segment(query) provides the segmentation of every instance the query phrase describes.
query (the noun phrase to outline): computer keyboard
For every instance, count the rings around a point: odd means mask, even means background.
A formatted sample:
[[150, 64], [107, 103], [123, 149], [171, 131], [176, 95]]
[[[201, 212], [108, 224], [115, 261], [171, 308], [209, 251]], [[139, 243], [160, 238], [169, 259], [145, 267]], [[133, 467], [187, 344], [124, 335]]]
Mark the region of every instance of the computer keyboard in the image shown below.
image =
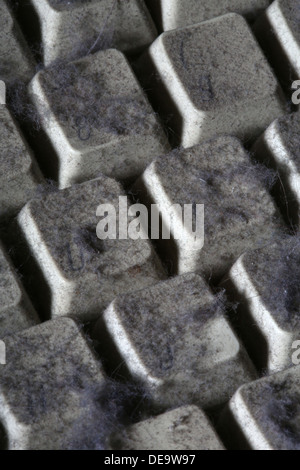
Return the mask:
[[0, 89], [7, 91], [0, 101], [0, 385], [0, 450], [106, 450], [112, 459], [120, 451], [170, 451], [162, 462], [170, 465], [172, 452], [189, 451], [180, 462], [194, 464], [193, 450], [300, 450], [299, 418], [300, 414], [299, 376], [300, 372], [299, 203], [299, 110], [292, 97], [300, 72], [299, 19], [300, 0], [144, 0], [0, 0]]

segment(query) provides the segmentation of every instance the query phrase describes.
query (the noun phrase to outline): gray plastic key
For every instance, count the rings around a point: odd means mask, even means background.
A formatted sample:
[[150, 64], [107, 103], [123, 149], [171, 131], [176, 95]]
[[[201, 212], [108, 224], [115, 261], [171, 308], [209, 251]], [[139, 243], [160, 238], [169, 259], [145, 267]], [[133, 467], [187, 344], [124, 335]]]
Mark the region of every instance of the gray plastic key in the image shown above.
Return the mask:
[[296, 366], [280, 373], [269, 376], [243, 386], [239, 389], [231, 400], [228, 408], [221, 419], [221, 425], [230, 443], [230, 447], [235, 449], [270, 450], [300, 450], [299, 407], [300, 367]]
[[38, 185], [43, 182], [43, 178], [33, 156], [24, 139], [8, 110], [4, 105], [0, 106], [0, 138], [1, 142], [0, 159], [0, 183], [1, 187], [0, 196], [0, 216], [2, 217], [15, 215], [25, 204], [25, 203], [35, 195]]
[[[263, 176], [260, 180], [258, 168], [254, 167], [241, 144], [236, 138], [224, 136], [186, 150], [178, 150], [154, 161], [135, 184], [133, 191], [141, 201], [146, 201], [147, 205], [155, 203], [160, 209], [163, 221], [168, 221], [173, 213], [176, 223], [170, 224], [170, 229], [175, 241], [163, 240], [161, 235], [159, 241], [160, 253], [168, 264], [172, 263], [172, 270], [180, 274], [187, 272], [199, 271], [209, 278], [218, 278], [223, 275], [233, 263], [244, 251], [258, 247], [266, 241], [278, 235], [280, 228], [284, 228], [283, 222], [278, 217], [278, 211], [263, 182], [264, 169], [260, 168]], [[204, 224], [204, 245], [200, 243], [202, 237], [193, 241], [195, 232], [186, 231], [180, 237], [176, 233], [176, 229], [183, 224], [183, 218], [172, 209], [174, 204], [186, 205], [191, 204], [195, 206], [204, 204], [204, 219], [196, 215], [200, 226]]]
[[300, 44], [299, 21], [299, 0], [275, 0], [258, 19], [254, 26], [255, 32], [272, 65], [275, 69], [278, 76], [283, 80], [290, 92], [290, 87], [292, 78], [299, 79], [300, 75]]
[[254, 369], [247, 355], [223, 315], [223, 311], [218, 299], [213, 296], [203, 279], [195, 274], [189, 274], [184, 276], [174, 278], [138, 292], [121, 296], [113, 301], [96, 324], [95, 334], [101, 342], [110, 338], [114, 346], [106, 346], [113, 349], [107, 351], [108, 359], [115, 347], [132, 376], [143, 383], [158, 409], [189, 403], [195, 403], [204, 408], [215, 406], [227, 401], [239, 385], [255, 378]]
[[228, 289], [235, 300], [240, 302], [239, 314], [235, 316], [236, 320], [248, 346], [256, 360], [260, 368], [271, 373], [277, 372], [286, 368], [292, 366], [292, 345], [300, 339], [299, 304], [300, 295], [298, 286], [300, 251], [300, 241], [298, 237], [287, 237], [276, 243], [271, 243], [260, 249], [246, 253], [235, 263], [224, 280], [223, 285]]
[[[57, 157], [53, 159], [53, 166], [58, 166], [58, 180], [61, 189], [74, 183], [95, 178], [101, 173], [120, 179], [127, 179], [139, 175], [150, 161], [156, 156], [166, 153], [169, 149], [166, 136], [123, 54], [115, 50], [103, 51], [67, 65], [52, 68], [37, 74], [30, 85], [29, 92], [38, 112], [43, 130], [54, 148]], [[42, 154], [43, 142], [40, 152]]]
[[0, 338], [2, 338], [6, 335], [18, 332], [39, 323], [39, 320], [26, 293], [13, 268], [10, 260], [9, 260], [1, 245], [0, 247]]
[[299, 145], [300, 117], [299, 113], [294, 113], [282, 117], [273, 122], [266, 130], [253, 146], [252, 151], [255, 159], [263, 162], [267, 165], [277, 170], [280, 176], [280, 180], [277, 186], [276, 196], [279, 204], [291, 224], [298, 228], [300, 221], [300, 152]]
[[5, 2], [1, 0], [0, 9], [0, 80], [3, 80], [7, 86], [19, 81], [23, 81], [28, 82], [35, 72], [35, 65], [32, 56], [19, 28]]
[[256, 16], [265, 8], [269, 6], [271, 0], [184, 0], [147, 0], [146, 4], [163, 31], [171, 30], [202, 22], [228, 13], [233, 12], [243, 15], [252, 20]]
[[[225, 450], [221, 442], [204, 413], [200, 409], [195, 406], [186, 406], [165, 413], [133, 425], [128, 428], [121, 434], [114, 437], [114, 440], [119, 442], [122, 450], [174, 450]], [[185, 457], [182, 461], [186, 461]]]
[[142, 0], [94, 0], [90, 1], [80, 0], [71, 1], [63, 0], [30, 0], [39, 16], [41, 25], [45, 65], [47, 66], [57, 60], [68, 61], [101, 49], [112, 47], [128, 52], [135, 52], [151, 43], [155, 38], [157, 33], [151, 17]]
[[97, 404], [96, 397], [100, 398], [105, 386], [102, 369], [94, 357], [79, 328], [73, 320], [65, 318], [48, 322], [13, 336], [4, 338], [6, 349], [6, 366], [0, 366], [0, 420], [6, 431], [8, 450], [55, 450], [85, 448], [92, 444], [100, 448], [105, 419], [101, 411], [101, 406]]
[[175, 133], [175, 142], [186, 148], [217, 135], [226, 134], [234, 135], [245, 141], [259, 135], [273, 120], [286, 112], [287, 108], [282, 91], [273, 72], [258, 45], [244, 17], [232, 13], [200, 24], [163, 33], [150, 47], [140, 60], [139, 64], [145, 87], [151, 92], [153, 101]]

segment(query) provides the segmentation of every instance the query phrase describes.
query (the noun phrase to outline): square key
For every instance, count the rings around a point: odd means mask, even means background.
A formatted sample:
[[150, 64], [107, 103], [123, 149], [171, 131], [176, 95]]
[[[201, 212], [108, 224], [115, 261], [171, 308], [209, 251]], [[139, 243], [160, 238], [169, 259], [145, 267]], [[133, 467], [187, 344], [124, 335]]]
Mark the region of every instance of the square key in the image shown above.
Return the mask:
[[19, 80], [27, 82], [31, 79], [35, 72], [35, 66], [33, 58], [20, 30], [18, 25], [4, 1], [1, 1], [0, 8], [0, 80], [3, 80], [7, 86], [11, 85]]
[[106, 344], [107, 357], [114, 369], [120, 367], [120, 363], [112, 363], [115, 350], [132, 377], [143, 383], [155, 407], [160, 410], [184, 404], [193, 403], [205, 408], [217, 406], [227, 401], [239, 385], [253, 379], [256, 375], [253, 367], [247, 355], [224, 316], [224, 312], [220, 298], [213, 295], [201, 277], [195, 274], [190, 274], [180, 277], [176, 277], [141, 291], [121, 296], [113, 301], [95, 325], [95, 337]]
[[162, 31], [166, 31], [184, 27], [202, 22], [232, 12], [246, 16], [247, 19], [252, 20], [264, 9], [269, 6], [271, 0], [184, 0], [146, 0], [146, 4]]
[[[269, 174], [263, 166], [256, 166], [252, 164], [248, 155], [238, 140], [228, 136], [223, 136], [191, 148], [177, 150], [153, 162], [135, 184], [133, 190], [135, 197], [147, 204], [150, 211], [150, 203], [158, 206], [164, 224], [170, 227], [171, 239], [163, 239], [163, 232], [157, 242], [160, 255], [170, 267], [171, 271], [180, 274], [187, 272], [199, 271], [208, 279], [220, 280], [236, 259], [246, 251], [264, 245], [265, 241], [277, 236], [285, 227], [279, 216], [278, 211], [266, 188], [265, 179], [269, 179]], [[189, 204], [194, 208], [193, 216], [196, 223], [192, 227], [187, 225], [181, 234], [177, 232], [179, 227], [185, 226], [184, 211]], [[204, 214], [203, 219], [197, 207], [204, 204]], [[173, 206], [179, 204], [181, 208], [181, 215], [176, 212]]]
[[7, 335], [29, 328], [39, 322], [38, 317], [24, 289], [15, 272], [11, 262], [8, 258], [3, 249], [0, 245], [0, 339]]
[[[203, 412], [195, 406], [185, 406], [135, 424], [125, 429], [122, 434], [114, 436], [115, 444], [119, 443], [119, 447], [113, 448], [125, 450], [197, 450], [225, 450], [220, 440], [209, 421]], [[188, 457], [181, 456], [181, 463], [188, 463]], [[164, 462], [166, 463], [172, 457], [166, 456]], [[190, 455], [189, 460], [192, 464], [192, 455]]]
[[43, 182], [43, 178], [33, 156], [31, 151], [9, 112], [5, 106], [0, 106], [0, 139], [1, 143], [0, 158], [0, 185], [1, 189], [0, 196], [0, 217], [13, 216], [25, 205], [25, 203], [35, 195], [38, 185]]
[[248, 450], [300, 450], [300, 429], [299, 425], [300, 413], [299, 405], [300, 401], [300, 367], [298, 366], [245, 385], [240, 388], [231, 400], [221, 419], [220, 426], [227, 438], [230, 448]]
[[239, 302], [239, 310], [235, 318], [248, 349], [260, 368], [272, 373], [282, 370], [292, 365], [292, 349], [294, 342], [300, 340], [300, 311], [299, 307], [300, 293], [299, 285], [300, 267], [300, 237], [287, 237], [276, 243], [269, 243], [264, 247], [257, 250], [248, 252], [238, 259], [224, 279], [223, 284], [235, 301]]
[[289, 224], [293, 226], [297, 230], [300, 223], [300, 151], [299, 144], [300, 122], [300, 113], [294, 113], [289, 115], [283, 116], [272, 123], [260, 137], [253, 146], [252, 151], [255, 159], [278, 171], [280, 177], [279, 182], [276, 186], [274, 194], [281, 209]]
[[44, 62], [46, 67], [55, 61], [67, 61], [87, 55], [92, 52], [112, 47], [127, 52], [137, 52], [151, 43], [157, 37], [157, 31], [143, 0], [75, 0], [71, 1], [65, 0], [30, 0], [39, 17], [44, 55]]
[[[55, 155], [47, 156], [48, 170], [51, 177], [58, 178], [59, 185], [62, 189], [74, 183], [96, 178], [101, 173], [120, 179], [132, 178], [140, 174], [146, 166], [155, 156], [163, 154], [169, 149], [166, 136], [123, 54], [115, 50], [106, 50], [66, 65], [51, 68], [38, 73], [31, 82], [29, 92], [38, 113], [44, 137], [50, 139]], [[43, 156], [46, 143], [42, 141], [39, 153]]]
[[0, 420], [6, 432], [7, 446], [9, 450], [50, 450], [85, 449], [92, 445], [91, 450], [102, 447], [103, 430], [107, 424], [99, 402], [105, 387], [105, 381], [100, 363], [96, 360], [79, 327], [74, 321], [68, 318], [63, 318], [47, 322], [18, 334], [3, 338], [6, 348], [6, 366], [0, 365]]
[[254, 26], [254, 30], [260, 42], [260, 43], [277, 75], [282, 79], [290, 93], [290, 88], [292, 79], [300, 79], [300, 41], [299, 22], [300, 18], [299, 7], [299, 0], [274, 0], [271, 4], [258, 19]]
[[[192, 26], [166, 32], [158, 37], [139, 61], [141, 78], [145, 88], [149, 90], [151, 98], [157, 109], [167, 121], [174, 134], [174, 142], [186, 148], [221, 134], [234, 135], [244, 141], [255, 138], [276, 118], [286, 113], [287, 109], [283, 93], [272, 70], [257, 43], [245, 19], [239, 15], [232, 13]], [[163, 92], [164, 100], [160, 99]]]
[[30, 278], [39, 311], [49, 317], [74, 315], [85, 321], [96, 319], [104, 308], [119, 294], [146, 287], [166, 277], [149, 240], [119, 239], [116, 231], [116, 239], [110, 238], [103, 240], [97, 237], [96, 229], [104, 214], [97, 216], [98, 207], [105, 204], [110, 205], [109, 209], [115, 211], [117, 228], [119, 223], [119, 196], [124, 196], [124, 191], [116, 181], [105, 177], [94, 180], [32, 200], [24, 207], [17, 218], [16, 235], [24, 244], [23, 248], [18, 246], [20, 262]]

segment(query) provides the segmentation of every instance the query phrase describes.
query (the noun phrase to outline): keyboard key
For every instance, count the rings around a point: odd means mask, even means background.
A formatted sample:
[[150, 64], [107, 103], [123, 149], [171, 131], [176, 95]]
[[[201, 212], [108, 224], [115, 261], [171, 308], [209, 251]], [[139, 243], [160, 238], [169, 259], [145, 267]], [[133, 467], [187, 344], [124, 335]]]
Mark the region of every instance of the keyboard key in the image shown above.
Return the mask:
[[[170, 411], [158, 416], [133, 425], [128, 428], [121, 434], [114, 437], [115, 444], [117, 442], [122, 450], [220, 450], [224, 450], [223, 445], [203, 412], [195, 406], [186, 406]], [[181, 461], [187, 463], [186, 458]]]
[[[116, 212], [118, 225], [118, 214], [119, 196], [125, 196], [121, 186], [112, 179], [102, 177], [95, 180], [30, 201], [22, 210], [17, 218], [16, 236], [25, 242], [24, 252], [19, 255], [23, 261], [23, 269], [33, 278], [31, 283], [35, 284], [35, 295], [39, 296], [39, 290], [42, 298], [36, 298], [39, 311], [46, 312], [49, 318], [64, 315], [75, 315], [86, 321], [96, 319], [104, 308], [119, 294], [146, 287], [165, 277], [159, 261], [148, 240], [112, 239], [100, 240], [96, 234], [96, 230], [106, 211], [97, 217], [96, 213], [99, 205], [110, 204]], [[33, 268], [30, 263], [35, 261], [44, 280], [40, 280], [38, 274], [33, 275]], [[51, 294], [51, 300], [45, 294], [43, 288]], [[37, 288], [39, 280], [43, 287]], [[26, 252], [26, 246], [29, 250], [29, 256]]]
[[300, 253], [300, 241], [298, 237], [286, 237], [281, 242], [271, 243], [260, 249], [244, 254], [233, 266], [224, 280], [223, 284], [234, 299], [240, 302], [240, 313], [234, 317], [243, 335], [247, 348], [255, 359], [259, 367], [272, 373], [282, 370], [292, 365], [292, 344], [300, 338], [300, 324], [298, 316], [300, 295], [298, 285]]
[[262, 162], [278, 171], [280, 176], [280, 180], [277, 186], [275, 195], [278, 203], [289, 223], [295, 227], [296, 230], [299, 225], [300, 207], [300, 154], [298, 137], [300, 130], [300, 120], [298, 112], [284, 116], [273, 122], [257, 141], [252, 149], [255, 159]]
[[85, 448], [95, 439], [100, 448], [102, 431], [101, 423], [104, 427], [105, 418], [97, 401], [100, 397], [105, 385], [102, 369], [90, 350], [79, 328], [73, 320], [66, 318], [47, 322], [5, 339], [7, 364], [0, 367], [0, 419], [7, 434], [8, 446], [9, 450], [53, 450]]
[[245, 141], [259, 135], [274, 119], [287, 112], [287, 109], [282, 92], [272, 71], [261, 51], [249, 27], [243, 17], [232, 13], [197, 25], [164, 33], [154, 42], [140, 60], [137, 71], [141, 76], [145, 89], [149, 89], [154, 105], [168, 123], [174, 133], [174, 143], [185, 147], [189, 147], [220, 134], [234, 135]]
[[7, 86], [11, 85], [19, 80], [28, 82], [35, 72], [35, 65], [28, 47], [17, 24], [12, 16], [10, 11], [3, 0], [0, 5], [0, 80], [3, 80]]
[[[116, 50], [107, 50], [64, 66], [51, 68], [36, 75], [30, 86], [30, 95], [37, 109], [43, 130], [51, 142], [56, 154], [50, 162], [49, 174], [54, 177], [58, 165], [58, 179], [61, 189], [74, 183], [95, 178], [101, 173], [120, 179], [132, 178], [140, 174], [146, 166], [155, 156], [163, 154], [169, 150], [167, 139], [154, 113], [124, 56]], [[43, 154], [44, 141], [39, 152]]]
[[269, 6], [271, 0], [221, 0], [203, 0], [200, 2], [197, 0], [188, 0], [184, 2], [177, 0], [146, 0], [146, 4], [156, 21], [162, 31], [166, 31], [175, 29], [202, 22], [232, 12], [241, 14], [246, 16], [249, 20], [253, 20], [262, 11]]
[[300, 44], [299, 21], [300, 17], [299, 12], [299, 0], [275, 0], [257, 21], [254, 26], [254, 30], [260, 42], [260, 43], [277, 74], [289, 89], [293, 78], [299, 79], [300, 75]]
[[[220, 137], [187, 150], [177, 150], [153, 162], [133, 187], [133, 192], [138, 200], [158, 205], [163, 220], [169, 227], [173, 240], [158, 240], [159, 252], [166, 262], [172, 262], [171, 271], [180, 274], [198, 271], [209, 279], [218, 280], [225, 274], [237, 258], [246, 251], [263, 245], [265, 241], [277, 236], [284, 223], [279, 219], [277, 209], [264, 184], [264, 177], [269, 178], [269, 172], [264, 173], [264, 168], [252, 165], [247, 154], [238, 140], [231, 137]], [[180, 238], [176, 233], [183, 220], [182, 216], [177, 216], [173, 204], [186, 205], [191, 204], [195, 206], [204, 204], [204, 246], [197, 238], [202, 231], [192, 232], [188, 227]], [[196, 210], [197, 225], [202, 226], [201, 217], [197, 217], [197, 207]], [[170, 224], [169, 220], [174, 213], [176, 223]], [[196, 242], [191, 241], [196, 235]]]
[[227, 401], [239, 385], [248, 381], [255, 377], [254, 369], [246, 354], [223, 315], [223, 308], [219, 297], [214, 297], [201, 277], [193, 273], [182, 277], [177, 277], [138, 292], [121, 296], [113, 301], [96, 324], [94, 334], [102, 342], [107, 342], [107, 359], [114, 369], [121, 365], [113, 363], [114, 351], [116, 347], [121, 362], [125, 364], [132, 377], [144, 383], [153, 403], [159, 410], [184, 404], [193, 403], [205, 408], [217, 406]]
[[87, 55], [92, 52], [113, 47], [130, 53], [138, 51], [149, 44], [156, 38], [157, 34], [154, 24], [143, 0], [106, 0], [90, 1], [76, 0], [71, 2], [66, 0], [30, 0], [40, 19], [45, 66], [47, 66], [57, 60], [67, 61]]
[[32, 155], [30, 150], [6, 107], [0, 105], [0, 133], [1, 147], [0, 170], [0, 184], [1, 188], [0, 197], [0, 217], [3, 217], [15, 215], [36, 192], [37, 186], [43, 182], [43, 178]]
[[299, 409], [300, 366], [298, 366], [242, 386], [235, 394], [221, 420], [221, 426], [231, 444], [231, 448], [237, 449], [268, 450], [300, 450]]
[[1, 245], [0, 248], [0, 339], [7, 335], [29, 328], [39, 322], [38, 316], [34, 310], [31, 303], [20, 282], [9, 260]]

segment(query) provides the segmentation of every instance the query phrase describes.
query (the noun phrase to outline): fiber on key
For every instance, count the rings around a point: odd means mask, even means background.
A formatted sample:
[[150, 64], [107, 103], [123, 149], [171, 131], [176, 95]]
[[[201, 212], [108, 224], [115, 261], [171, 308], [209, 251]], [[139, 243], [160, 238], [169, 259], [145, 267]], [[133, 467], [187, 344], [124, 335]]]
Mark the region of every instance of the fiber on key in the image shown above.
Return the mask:
[[30, 199], [35, 195], [38, 187], [44, 180], [32, 152], [19, 129], [8, 110], [4, 105], [0, 105], [0, 138], [1, 142], [0, 157], [0, 183], [1, 187], [0, 200], [0, 218], [4, 218], [14, 216], [26, 203]]
[[138, 450], [203, 450], [224, 450], [222, 443], [205, 415], [200, 409], [195, 406], [184, 406], [163, 414], [135, 424], [130, 426], [111, 438], [111, 442], [114, 449], [129, 450], [133, 449]]
[[278, 183], [274, 189], [274, 195], [279, 206], [288, 223], [297, 231], [300, 223], [300, 150], [299, 145], [300, 123], [300, 116], [298, 112], [281, 117], [273, 122], [258, 139], [251, 150], [255, 159], [278, 171], [280, 177]]
[[[208, 279], [216, 279], [222, 277], [238, 257], [247, 250], [261, 246], [266, 242], [278, 236], [285, 227], [275, 204], [267, 190], [269, 184], [271, 185], [275, 175], [261, 165], [253, 165], [247, 153], [237, 139], [225, 135], [189, 149], [179, 149], [154, 161], [137, 181], [133, 187], [133, 192], [138, 199], [145, 202], [149, 208], [151, 204], [157, 204], [160, 209], [162, 220], [167, 220], [174, 204], [182, 206], [187, 204], [198, 205], [204, 204], [204, 245], [198, 246], [191, 241], [193, 236], [176, 239], [174, 235], [176, 226], [172, 224], [170, 229], [173, 236], [171, 240], [164, 240], [161, 235], [157, 241], [160, 255], [170, 266], [172, 272], [181, 273], [199, 271]], [[183, 217], [178, 219], [177, 225], [183, 223]]]
[[35, 72], [35, 64], [29, 48], [24, 39], [18, 25], [4, 1], [1, 1], [0, 6], [0, 80], [4, 80], [8, 86], [20, 81], [28, 82], [31, 79]]
[[224, 133], [236, 136], [245, 142], [257, 136], [276, 118], [288, 112], [284, 97], [276, 78], [254, 37], [251, 30], [243, 17], [232, 13], [192, 26], [163, 33], [144, 54], [137, 65], [137, 71], [157, 110], [164, 118], [172, 130], [174, 143], [188, 148], [200, 142]]
[[292, 345], [300, 339], [300, 326], [298, 313], [300, 294], [299, 284], [300, 240], [297, 236], [291, 237], [287, 236], [276, 242], [271, 243], [257, 250], [247, 252], [240, 258], [236, 262], [225, 277], [222, 284], [226, 289], [232, 300], [239, 304], [238, 312], [233, 316], [247, 347], [259, 368], [270, 373], [277, 372], [293, 365], [292, 360]]
[[39, 323], [39, 319], [24, 289], [20, 279], [18, 277], [9, 259], [1, 244], [0, 247], [0, 297], [1, 301], [0, 306], [0, 338], [21, 331]]
[[247, 19], [252, 20], [270, 4], [272, 0], [183, 0], [146, 0], [146, 4], [156, 21], [162, 31], [166, 31], [175, 29], [198, 23], [232, 12], [244, 15]]
[[96, 449], [102, 449], [106, 444], [106, 434], [110, 424], [101, 406], [101, 398], [105, 391], [105, 380], [100, 363], [95, 358], [78, 325], [71, 318], [63, 318], [45, 323], [4, 339], [6, 347], [7, 363], [5, 367], [0, 366], [0, 419], [6, 432], [8, 450], [31, 450]]
[[[61, 189], [75, 183], [95, 178], [102, 173], [121, 180], [131, 179], [142, 173], [146, 166], [156, 156], [166, 153], [169, 149], [167, 139], [161, 126], [134, 75], [127, 61], [121, 52], [114, 50], [102, 51], [66, 65], [50, 68], [37, 74], [30, 84], [29, 93], [37, 112], [37, 119], [42, 130], [39, 138], [38, 153], [45, 158], [41, 162], [47, 174], [58, 180]], [[44, 150], [47, 145], [49, 138], [55, 153], [49, 156]]]
[[233, 449], [254, 450], [299, 450], [300, 435], [299, 422], [299, 407], [300, 365], [242, 386], [234, 395], [222, 417], [219, 427], [222, 431], [222, 435]]
[[[224, 316], [223, 305], [219, 298], [214, 296], [202, 278], [195, 274], [189, 274], [162, 282], [138, 292], [120, 296], [111, 303], [97, 323], [94, 334], [106, 347], [107, 361], [111, 362], [113, 370], [125, 365], [132, 377], [143, 383], [155, 406], [159, 410], [184, 404], [193, 403], [205, 408], [217, 406], [227, 401], [239, 385], [255, 378], [256, 373], [245, 351]], [[119, 363], [113, 362], [114, 350], [118, 351]]]
[[113, 47], [126, 52], [136, 52], [150, 44], [157, 35], [156, 29], [143, 0], [94, 0], [90, 1], [82, 0], [69, 1], [65, 0], [31, 0], [31, 4], [38, 15], [42, 34], [42, 42], [44, 57], [44, 64], [48, 66], [55, 61], [67, 61], [87, 55], [92, 52]]
[[119, 197], [124, 195], [124, 191], [116, 181], [102, 176], [95, 180], [60, 191], [54, 192], [39, 199], [33, 199], [22, 209], [16, 221], [15, 235], [17, 239], [16, 247], [19, 248], [19, 258], [23, 268], [34, 280], [35, 287], [33, 295], [42, 315], [50, 317], [73, 315], [85, 321], [96, 320], [105, 307], [119, 294], [149, 286], [164, 278], [165, 274], [149, 240], [113, 239], [102, 240], [97, 237], [96, 230], [100, 218], [96, 215], [99, 205], [109, 204], [117, 209]]

